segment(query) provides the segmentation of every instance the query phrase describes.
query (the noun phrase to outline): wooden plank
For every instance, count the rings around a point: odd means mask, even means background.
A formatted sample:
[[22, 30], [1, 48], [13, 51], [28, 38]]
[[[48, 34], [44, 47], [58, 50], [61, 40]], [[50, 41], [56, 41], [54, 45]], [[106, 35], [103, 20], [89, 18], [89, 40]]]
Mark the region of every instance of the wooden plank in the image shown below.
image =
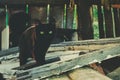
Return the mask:
[[[96, 71], [88, 67], [83, 67], [85, 68], [80, 68], [69, 72], [68, 76], [72, 79], [70, 80], [113, 80], [107, 77], [108, 76], [103, 75]], [[89, 74], [89, 75], [88, 76], [88, 74]]]
[[41, 79], [44, 80], [72, 80], [66, 75], [68, 74], [61, 74], [63, 75], [55, 76], [45, 79]]
[[9, 48], [9, 27], [7, 25], [6, 28], [3, 30], [1, 36], [2, 34], [1, 38], [1, 42], [2, 40], [0, 47], [1, 45], [1, 50], [5, 50]]
[[[68, 46], [80, 46], [80, 44], [83, 48], [84, 46], [82, 45], [84, 45], [88, 46], [89, 49], [87, 50], [91, 49], [89, 47], [91, 45], [97, 45], [95, 46], [99, 45], [103, 45], [113, 43], [119, 43], [120, 41], [120, 37], [116, 37], [118, 38], [110, 38], [95, 40], [87, 40], [77, 41], [73, 41], [63, 42], [59, 44], [51, 44], [51, 45], [48, 51], [58, 51], [69, 50], [69, 47], [65, 47]], [[18, 47], [14, 47], [9, 49], [1, 51], [0, 52], [0, 57], [5, 56], [19, 52], [19, 48]], [[74, 47], [73, 48], [74, 50]]]
[[116, 37], [118, 38], [107, 38], [95, 40], [96, 39], [86, 40], [77, 41], [73, 41], [61, 42], [63, 43], [51, 45], [51, 47], [57, 47], [60, 46], [58, 47], [63, 46], [68, 46], [81, 45], [86, 45], [97, 44], [95, 45], [101, 44], [99, 45], [106, 44], [115, 43], [119, 43], [120, 41], [120, 37]]
[[5, 50], [0, 51], [0, 57], [5, 56], [16, 53], [20, 50], [19, 49], [18, 47], [13, 47], [15, 48], [12, 48]]
[[[28, 64], [27, 64], [17, 67], [11, 69], [15, 70], [25, 70], [35, 67], [39, 66], [39, 64], [38, 66], [34, 60], [33, 62], [31, 62]], [[48, 64], [53, 62], [60, 61], [60, 58], [58, 57], [53, 57], [55, 58], [48, 59], [46, 60], [46, 64]]]
[[0, 6], [0, 51], [2, 47], [2, 41], [3, 43], [2, 39], [3, 35], [2, 37], [3, 29], [4, 31], [6, 24], [5, 26], [6, 21], [6, 17], [5, 19], [6, 15], [5, 8], [1, 8]]
[[67, 1], [69, 0], [11, 0], [13, 1], [9, 0], [0, 0], [0, 4], [5, 5], [6, 4], [10, 5], [13, 4], [11, 5], [16, 4], [27, 4], [34, 5], [32, 4], [36, 5], [34, 4], [39, 5], [37, 4], [41, 5], [45, 5], [49, 4], [54, 5], [62, 5], [69, 2]]
[[40, 79], [48, 77], [54, 75], [58, 75], [64, 72], [68, 72], [67, 71], [75, 69], [81, 67], [85, 65], [91, 64], [97, 62], [101, 62], [101, 61], [109, 59], [113, 57], [120, 56], [120, 44], [119, 46], [108, 48], [102, 49], [97, 51], [91, 52], [87, 54], [82, 55], [78, 57], [68, 60], [56, 62], [54, 63], [48, 64], [38, 67], [27, 70], [17, 71], [17, 80], [21, 80], [25, 79], [28, 80], [37, 78], [41, 78]]
[[[98, 50], [108, 47], [113, 47], [118, 45], [120, 44], [107, 44], [103, 45], [87, 45], [73, 46], [58, 47], [50, 47], [47, 54], [46, 55], [47, 60], [49, 58], [54, 58], [60, 56], [58, 57], [62, 56], [65, 56], [77, 54], [77, 52], [80, 52], [89, 53], [89, 52]], [[0, 53], [1, 60], [2, 61], [3, 60], [2, 57], [7, 56], [9, 56], [4, 58], [7, 60], [12, 58], [12, 56], [13, 54], [14, 59], [16, 57], [17, 59], [19, 52], [18, 54], [17, 52], [18, 48], [17, 46], [15, 50], [15, 48], [10, 48], [10, 50], [0, 51], [1, 54], [2, 53], [1, 55]], [[14, 53], [17, 53], [17, 54], [14, 55]], [[9, 57], [10, 55], [11, 57]]]
[[[54, 52], [46, 55], [46, 64], [58, 61], [62, 60], [60, 61], [62, 61], [71, 59], [79, 56], [80, 52], [79, 54], [80, 51], [57, 51], [59, 52]], [[23, 70], [28, 69], [39, 66], [38, 64], [37, 66], [34, 60], [30, 61], [29, 63], [22, 66], [16, 67], [12, 69], [19, 70]], [[82, 54], [81, 53], [81, 55], [82, 55]]]
[[[46, 79], [51, 80], [89, 80], [87, 79], [92, 80], [111, 80], [111, 79], [104, 75], [103, 75], [96, 71], [88, 67], [84, 67], [70, 71], [66, 73], [61, 74], [61, 75], [49, 77], [50, 78], [42, 79], [43, 80], [48, 80]], [[89, 74], [89, 75], [88, 76], [88, 74]]]
[[63, 46], [59, 47], [50, 47], [48, 51], [49, 54], [49, 52], [52, 53], [50, 52], [63, 51], [69, 51], [67, 50], [72, 51], [76, 51], [87, 52], [85, 51], [89, 52], [94, 51], [108, 47], [113, 47], [117, 45], [119, 45], [119, 43], [114, 44], [116, 43], [112, 44], [107, 44], [95, 45], [96, 44], [92, 45], [79, 45], [67, 46], [61, 47]]

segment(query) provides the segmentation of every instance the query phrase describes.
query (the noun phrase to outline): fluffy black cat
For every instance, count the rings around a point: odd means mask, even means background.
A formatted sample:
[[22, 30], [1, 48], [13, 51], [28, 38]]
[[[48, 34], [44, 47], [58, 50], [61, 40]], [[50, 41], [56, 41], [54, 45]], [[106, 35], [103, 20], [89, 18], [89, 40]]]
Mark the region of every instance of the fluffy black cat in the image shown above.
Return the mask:
[[37, 26], [28, 28], [28, 29], [24, 31], [19, 41], [20, 55], [19, 54], [20, 62], [20, 66], [26, 64], [27, 60], [29, 57], [33, 57], [36, 61], [37, 64], [41, 65], [45, 64], [45, 56], [48, 49], [53, 38], [54, 38], [55, 30], [55, 24], [54, 24], [50, 22], [49, 24], [43, 24], [39, 23]]

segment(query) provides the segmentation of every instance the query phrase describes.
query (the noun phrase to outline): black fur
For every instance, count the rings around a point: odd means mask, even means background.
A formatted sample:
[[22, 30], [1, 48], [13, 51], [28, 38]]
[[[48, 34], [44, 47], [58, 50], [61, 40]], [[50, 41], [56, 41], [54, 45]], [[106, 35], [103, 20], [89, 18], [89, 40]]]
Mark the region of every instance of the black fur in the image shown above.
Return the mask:
[[32, 27], [26, 30], [22, 35], [19, 41], [20, 54], [19, 59], [20, 57], [20, 65], [22, 65], [26, 64], [28, 58], [32, 56], [33, 53], [34, 55], [34, 57], [37, 63], [37, 64], [42, 65], [45, 63], [45, 56], [48, 49], [52, 40], [54, 37], [55, 29], [55, 25], [51, 24], [39, 24], [38, 26], [34, 27]]
[[[35, 58], [39, 65], [40, 64], [44, 64], [45, 62], [45, 53], [46, 53], [49, 46], [54, 36], [55, 30], [54, 26], [53, 26], [49, 24], [46, 24], [42, 25], [40, 26], [42, 27], [38, 26], [37, 25], [36, 32], [36, 38], [35, 42], [34, 51]], [[40, 34], [41, 31], [41, 33], [44, 32], [44, 34]]]

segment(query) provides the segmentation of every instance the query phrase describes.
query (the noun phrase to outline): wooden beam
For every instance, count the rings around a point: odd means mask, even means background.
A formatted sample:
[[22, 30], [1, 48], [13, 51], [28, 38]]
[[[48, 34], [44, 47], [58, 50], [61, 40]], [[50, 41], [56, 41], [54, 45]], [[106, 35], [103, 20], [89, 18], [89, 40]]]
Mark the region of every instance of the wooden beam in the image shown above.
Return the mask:
[[105, 60], [118, 56], [120, 56], [120, 45], [117, 45], [119, 46], [108, 48], [107, 48], [96, 51], [91, 52], [87, 54], [85, 54], [75, 58], [63, 61], [56, 62], [54, 63], [48, 64], [34, 68], [22, 71], [17, 71], [17, 80], [22, 80], [26, 79], [27, 80], [39, 78], [40, 79], [48, 77], [55, 75], [59, 75], [60, 74], [74, 69], [90, 64], [97, 62], [101, 62], [101, 61]]
[[[104, 75], [103, 75], [96, 71], [88, 67], [84, 67], [82, 68], [76, 69], [63, 74], [57, 76], [53, 76], [49, 78], [45, 79], [48, 80], [111, 80], [111, 79], [107, 77]], [[88, 74], [90, 75], [87, 75]]]
[[93, 44], [98, 45], [106, 44], [115, 43], [119, 43], [120, 41], [120, 37], [116, 37], [118, 38], [109, 38], [94, 40], [96, 39], [87, 40], [75, 41], [71, 41], [63, 42], [59, 44], [56, 44], [50, 46], [52, 47], [59, 47], [70, 46], [74, 46], [87, 45], [95, 45]]
[[[48, 51], [48, 52], [57, 51], [61, 51], [68, 50], [69, 47], [70, 46], [80, 46], [87, 45], [85, 46], [94, 45], [101, 45], [105, 44], [103, 45], [107, 44], [116, 43], [120, 43], [120, 37], [116, 38], [110, 38], [95, 40], [87, 40], [77, 41], [73, 41], [63, 42], [59, 44], [52, 44]], [[19, 52], [19, 48], [18, 47], [14, 47], [12, 48], [11, 48], [7, 50], [0, 51], [0, 57], [5, 56], [12, 54], [17, 53]], [[67, 45], [68, 47], [66, 47]]]
[[[103, 75], [96, 71], [88, 67], [84, 67], [82, 68], [76, 69], [72, 71], [69, 72], [68, 76], [69, 76], [71, 80], [113, 80], [107, 77], [108, 76]], [[90, 75], [87, 75], [88, 74]]]
[[15, 48], [12, 48], [5, 50], [0, 51], [0, 57], [6, 56], [12, 54], [16, 53], [20, 50], [19, 49], [18, 47], [13, 47]]
[[0, 4], [3, 5], [7, 4], [8, 5], [22, 4], [26, 4], [35, 5], [39, 5], [37, 4], [41, 5], [45, 5], [49, 4], [54, 5], [62, 5], [68, 3], [69, 0], [0, 0]]
[[9, 27], [5, 27], [5, 28], [2, 32], [2, 37], [1, 38], [2, 42], [1, 43], [1, 50], [5, 50], [9, 48]]

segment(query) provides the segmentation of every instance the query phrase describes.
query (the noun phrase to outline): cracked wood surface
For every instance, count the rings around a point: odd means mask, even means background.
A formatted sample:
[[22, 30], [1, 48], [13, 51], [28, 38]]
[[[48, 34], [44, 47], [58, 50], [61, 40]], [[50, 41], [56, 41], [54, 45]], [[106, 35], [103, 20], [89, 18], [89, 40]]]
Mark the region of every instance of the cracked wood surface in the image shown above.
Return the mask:
[[60, 61], [48, 64], [34, 68], [23, 71], [18, 71], [17, 74], [17, 78], [18, 80], [27, 79], [31, 79], [40, 78], [40, 79], [48, 77], [54, 75], [58, 75], [65, 72], [78, 68], [83, 66], [97, 62], [101, 62], [101, 61], [109, 59], [113, 57], [119, 56], [120, 54], [120, 45], [113, 47], [111, 47], [107, 48], [91, 52], [90, 53], [81, 55], [75, 58], [63, 61]]

